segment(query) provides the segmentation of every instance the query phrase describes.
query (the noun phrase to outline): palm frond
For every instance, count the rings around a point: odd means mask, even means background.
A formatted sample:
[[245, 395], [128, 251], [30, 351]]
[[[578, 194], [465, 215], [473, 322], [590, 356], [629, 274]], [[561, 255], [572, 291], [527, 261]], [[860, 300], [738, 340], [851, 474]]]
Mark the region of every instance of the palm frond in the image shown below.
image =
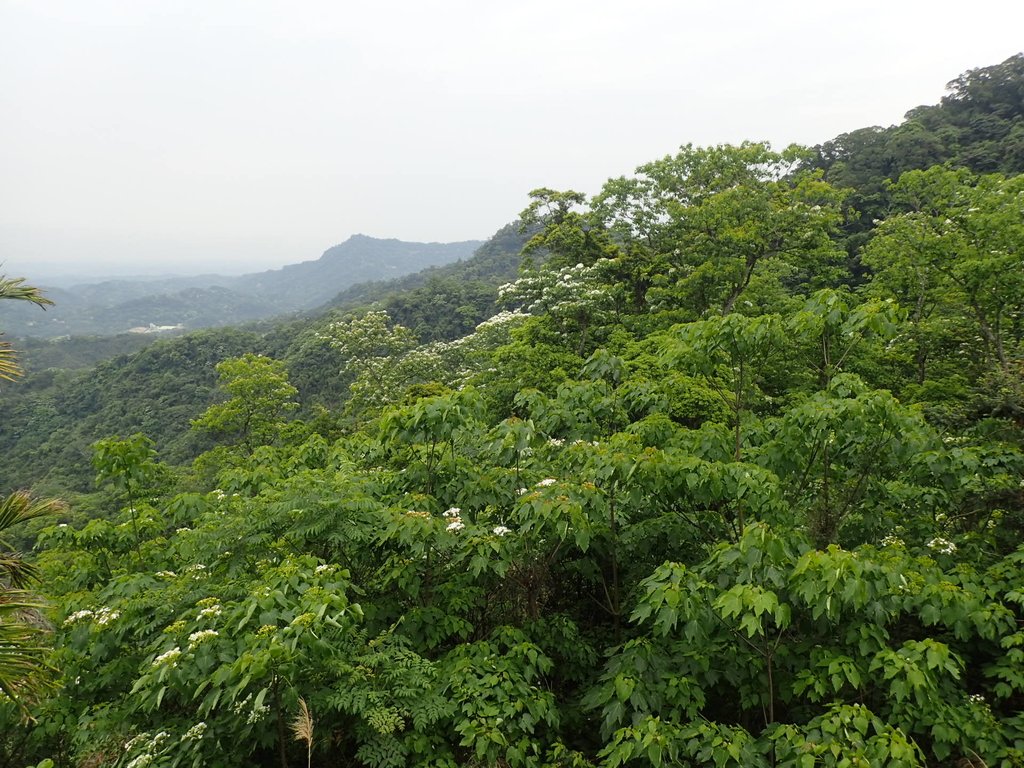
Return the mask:
[[[35, 499], [26, 491], [16, 491], [0, 499], [0, 590], [10, 586], [16, 589], [23, 589], [36, 576], [36, 569], [17, 552], [5, 551], [13, 549], [10, 544], [3, 536], [4, 532], [19, 524], [62, 511], [64, 507], [63, 502], [55, 499]], [[0, 592], [0, 602], [4, 597], [4, 591]]]
[[6, 341], [0, 340], [0, 378], [9, 381], [14, 381], [24, 373], [17, 361], [16, 353], [10, 343]]
[[[9, 278], [0, 274], [0, 300], [7, 299], [26, 301], [33, 303], [44, 309], [48, 306], [52, 306], [54, 302], [45, 296], [38, 288], [25, 284], [25, 278]], [[9, 342], [0, 341], [0, 379], [12, 381], [21, 376], [23, 372], [17, 361], [16, 354]]]
[[64, 511], [65, 507], [64, 502], [58, 499], [36, 499], [26, 490], [15, 491], [0, 499], [0, 533], [16, 525], [30, 520]]
[[6, 553], [0, 552], [0, 589], [4, 588], [4, 581], [10, 588], [23, 589], [37, 578], [37, 568], [32, 564], [26, 561], [18, 553]]
[[39, 288], [25, 284], [25, 278], [10, 278], [0, 275], [0, 299], [8, 299], [28, 301], [41, 307], [52, 306], [54, 302], [43, 295]]
[[47, 633], [43, 628], [25, 620], [26, 613], [39, 607], [30, 594], [19, 590], [0, 590], [0, 691], [24, 709], [26, 697], [43, 690], [50, 685], [49, 675], [53, 670], [45, 663], [46, 646], [43, 641]]

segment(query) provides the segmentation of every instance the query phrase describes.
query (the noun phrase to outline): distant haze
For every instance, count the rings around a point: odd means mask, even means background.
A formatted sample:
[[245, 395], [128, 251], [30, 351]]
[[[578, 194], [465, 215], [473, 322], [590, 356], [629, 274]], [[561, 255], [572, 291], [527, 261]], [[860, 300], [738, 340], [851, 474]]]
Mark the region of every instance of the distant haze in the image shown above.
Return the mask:
[[830, 3], [534, 0], [506, 3], [407, 0], [375, 3], [164, 0], [0, 0], [0, 271], [13, 275], [241, 273], [307, 260], [355, 233], [417, 241], [484, 239], [524, 208], [529, 190], [541, 186], [595, 192], [605, 179], [672, 151], [682, 143], [710, 144], [748, 139], [814, 144], [858, 127], [895, 124], [909, 108], [941, 99], [944, 84], [967, 69], [997, 64], [1023, 47], [1024, 4], [1005, 0]]

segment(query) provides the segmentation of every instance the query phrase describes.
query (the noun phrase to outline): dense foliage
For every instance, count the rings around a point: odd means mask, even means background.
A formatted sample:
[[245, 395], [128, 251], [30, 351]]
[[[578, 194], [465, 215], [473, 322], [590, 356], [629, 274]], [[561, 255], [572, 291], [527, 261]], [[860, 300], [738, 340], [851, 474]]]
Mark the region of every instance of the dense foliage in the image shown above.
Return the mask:
[[[399, 323], [382, 306], [269, 335], [218, 364], [182, 357], [218, 390], [190, 420], [197, 458], [170, 468], [157, 459], [166, 446], [126, 432], [95, 444], [94, 466], [101, 489], [89, 520], [55, 521], [38, 535], [38, 568], [52, 607], [54, 691], [24, 696], [32, 721], [10, 700], [0, 701], [0, 755], [9, 765], [174, 766], [328, 765], [403, 766], [989, 766], [1024, 766], [1024, 404], [1020, 373], [1024, 368], [1024, 190], [1019, 177], [939, 167], [905, 173], [887, 191], [899, 205], [874, 227], [852, 274], [846, 221], [851, 192], [830, 183], [805, 150], [751, 144], [683, 149], [609, 182], [592, 200], [572, 191], [536, 190], [521, 220], [531, 228], [522, 275], [493, 290], [500, 306], [475, 325], [473, 288], [428, 283], [386, 305], [418, 328]], [[447, 324], [427, 333], [430, 285], [468, 311], [442, 310]], [[136, 360], [178, 349], [170, 344], [147, 348]]]

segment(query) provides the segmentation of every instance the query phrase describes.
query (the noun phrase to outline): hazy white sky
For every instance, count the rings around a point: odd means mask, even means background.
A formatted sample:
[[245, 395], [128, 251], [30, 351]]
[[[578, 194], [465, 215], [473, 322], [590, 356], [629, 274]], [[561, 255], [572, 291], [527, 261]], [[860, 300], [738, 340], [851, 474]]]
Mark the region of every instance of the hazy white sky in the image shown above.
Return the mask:
[[814, 144], [858, 127], [893, 124], [915, 105], [938, 102], [945, 83], [967, 69], [995, 64], [1024, 49], [1024, 3], [1002, 0], [775, 1], [601, 0], [382, 0], [376, 2], [235, 0], [0, 0], [0, 271], [31, 276], [62, 265], [78, 275], [94, 271], [251, 271], [312, 258], [355, 232], [411, 240], [483, 239], [518, 214], [532, 188], [545, 186], [595, 192], [605, 179], [672, 151], [682, 143], [710, 144], [751, 139]]

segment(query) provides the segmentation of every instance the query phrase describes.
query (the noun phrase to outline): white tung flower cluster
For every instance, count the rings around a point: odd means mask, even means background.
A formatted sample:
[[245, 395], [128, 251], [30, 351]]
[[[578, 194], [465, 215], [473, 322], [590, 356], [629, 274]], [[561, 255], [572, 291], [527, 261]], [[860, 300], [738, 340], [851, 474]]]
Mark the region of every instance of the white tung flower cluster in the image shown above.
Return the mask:
[[245, 698], [234, 703], [231, 708], [235, 714], [240, 714], [248, 708], [252, 701], [252, 695], [250, 692]]
[[[515, 311], [502, 310], [501, 312], [483, 321], [476, 326], [476, 330], [480, 331], [487, 328], [509, 324], [529, 317], [517, 310]], [[506, 284], [498, 288], [499, 298], [503, 298], [511, 287], [511, 284]]]
[[202, 739], [207, 727], [206, 723], [201, 721], [192, 726], [183, 736], [183, 740], [198, 740]]
[[608, 296], [599, 278], [600, 265], [587, 266], [579, 262], [574, 266], [564, 268], [558, 271], [547, 271], [522, 277], [513, 283], [504, 284], [498, 288], [498, 301], [507, 305], [518, 304], [528, 313], [546, 312], [566, 315], [603, 308], [608, 302]]
[[493, 528], [492, 532], [496, 535], [500, 537], [505, 535], [511, 532], [511, 529], [503, 525], [498, 525]]
[[934, 537], [925, 544], [928, 548], [941, 554], [954, 554], [957, 550], [956, 544], [946, 539], [939, 537]]
[[79, 610], [73, 613], [66, 618], [63, 623], [64, 626], [70, 626], [84, 620], [92, 620], [98, 625], [105, 625], [119, 618], [121, 613], [104, 606], [94, 610], [88, 609]]
[[218, 604], [214, 604], [205, 607], [200, 610], [198, 614], [198, 618], [214, 618], [220, 616], [222, 612], [222, 607]]
[[253, 708], [249, 713], [246, 719], [246, 723], [250, 725], [255, 724], [266, 718], [270, 712], [270, 706], [265, 704], [258, 707]]
[[536, 484], [536, 487], [540, 488], [541, 487], [547, 487], [555, 485], [557, 481], [553, 478], [545, 478]]
[[73, 613], [66, 618], [63, 623], [64, 626], [69, 626], [85, 619], [91, 619], [94, 615], [94, 611], [87, 609], [83, 609]]
[[95, 619], [96, 623], [100, 625], [105, 625], [112, 621], [117, 620], [120, 616], [120, 612], [106, 607], [102, 607], [96, 610]]
[[211, 638], [217, 637], [220, 634], [215, 630], [205, 629], [190, 634], [188, 650], [191, 651], [204, 641]]
[[501, 300], [512, 295], [516, 286], [514, 282], [509, 282], [500, 285], [497, 290], [497, 296], [499, 300]]
[[125, 742], [122, 746], [125, 752], [129, 752], [139, 743], [145, 738], [148, 738], [148, 734], [144, 733], [143, 734], [139, 734]]
[[165, 731], [161, 731], [151, 738], [148, 732], [142, 733], [125, 743], [124, 748], [125, 752], [130, 753], [141, 745], [141, 752], [126, 764], [125, 768], [145, 768], [153, 764], [156, 754], [171, 736]]
[[165, 664], [169, 666], [173, 666], [182, 654], [181, 648], [176, 646], [157, 656], [154, 660], [152, 666], [154, 667], [158, 667]]
[[247, 712], [246, 723], [252, 725], [264, 719], [269, 713], [269, 705], [264, 704], [258, 707], [251, 707], [252, 703], [252, 694], [250, 693], [242, 700], [235, 703], [232, 708], [236, 715], [241, 715]]
[[448, 522], [446, 526], [446, 531], [453, 533], [463, 530], [465, 526], [461, 519], [461, 509], [457, 507], [451, 507], [444, 512], [443, 516]]

